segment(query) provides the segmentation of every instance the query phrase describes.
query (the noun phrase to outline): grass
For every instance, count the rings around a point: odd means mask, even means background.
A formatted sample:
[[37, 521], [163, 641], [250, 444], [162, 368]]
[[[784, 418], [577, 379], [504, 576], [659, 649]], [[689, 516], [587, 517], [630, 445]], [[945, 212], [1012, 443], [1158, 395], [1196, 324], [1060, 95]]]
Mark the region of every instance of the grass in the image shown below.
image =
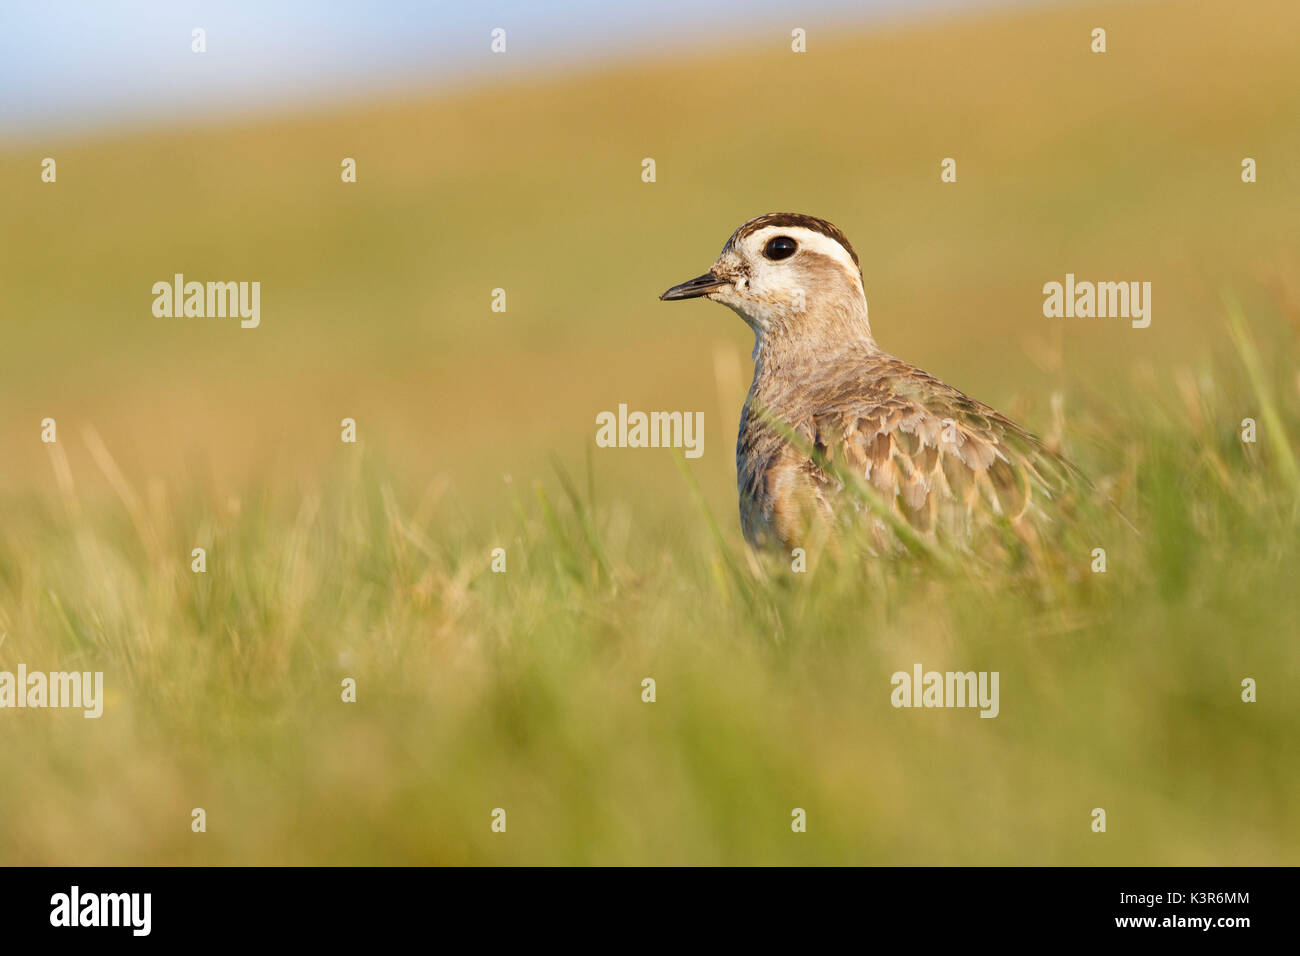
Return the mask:
[[[1294, 5], [1195, 4], [1137, 3], [1017, 10], [816, 40], [806, 58], [753, 49], [300, 117], [0, 148], [9, 227], [0, 233], [6, 295], [0, 398], [0, 668], [104, 670], [106, 712], [0, 711], [0, 863], [862, 863], [1295, 864], [1300, 857], [1297, 677], [1300, 365], [1297, 154]], [[1108, 569], [979, 566], [948, 553], [862, 563], [814, 552], [806, 575], [750, 554], [739, 537], [731, 448], [750, 342], [730, 313], [698, 303], [670, 310], [653, 296], [705, 267], [737, 222], [781, 206], [830, 216], [855, 238], [881, 343], [1054, 439], [1116, 499], [1139, 533], [1106, 516], [1073, 529], [1083, 553], [1104, 546]], [[148, 288], [171, 273], [263, 281], [262, 328], [152, 320]], [[1040, 286], [1065, 274], [1154, 282], [1153, 326], [1043, 320]], [[705, 456], [594, 448], [594, 414], [617, 405], [706, 411]], [[1002, 713], [891, 708], [889, 676], [920, 661], [928, 670], [998, 670]], [[719, 122], [752, 64], [775, 77], [766, 121]], [[1085, 40], [1094, 21], [1108, 24], [1113, 53], [1090, 59]], [[59, 157], [59, 184], [40, 185], [32, 155]], [[360, 154], [355, 191], [337, 184], [338, 157]], [[938, 158], [958, 156], [959, 184], [939, 185]], [[1238, 182], [1241, 155], [1260, 158], [1260, 183]], [[360, 444], [337, 441], [342, 416], [358, 419]], [[639, 182], [642, 156], [658, 157], [660, 182]], [[44, 416], [58, 419], [58, 444], [36, 441]], [[490, 289], [505, 285], [510, 312], [489, 312]], [[1107, 834], [1090, 832], [1092, 808], [1108, 811]], [[808, 833], [791, 833], [792, 808], [808, 811]], [[1244, 677], [1258, 680], [1258, 703], [1240, 701]], [[207, 549], [207, 573], [190, 571], [192, 548]], [[343, 678], [357, 680], [357, 703], [340, 701]], [[207, 833], [190, 832], [194, 807], [206, 809]], [[507, 834], [489, 828], [496, 807], [508, 811]], [[492, 549], [505, 548], [507, 573], [491, 572]], [[1240, 440], [1245, 417], [1258, 422], [1257, 443]], [[699, 108], [668, 123], [689, 92]]]
[[[262, 486], [216, 507], [195, 482], [176, 500], [119, 485], [120, 506], [85, 510], [75, 491], [10, 513], [0, 540], [0, 593], [9, 659], [107, 671], [107, 717], [33, 711], [7, 713], [6, 773], [24, 782], [0, 793], [8, 862], [159, 863], [811, 863], [1288, 863], [1296, 858], [1294, 746], [1296, 654], [1297, 493], [1279, 454], [1240, 443], [1210, 411], [1234, 395], [1214, 379], [1092, 424], [1130, 438], [1142, 456], [1133, 500], [1140, 538], [1115, 523], [1087, 528], [1108, 551], [1107, 572], [1050, 577], [910, 559], [864, 565], [814, 555], [808, 574], [750, 561], [686, 483], [656, 509], [621, 501], [594, 476], [585, 492], [567, 475], [525, 491], [503, 486], [512, 520], [463, 528], [445, 495], [403, 493], [391, 467], [359, 448], [304, 495]], [[889, 675], [918, 661], [928, 668], [999, 670], [1003, 709], [993, 722], [969, 712], [891, 709]], [[1259, 384], [1289, 434], [1296, 435], [1300, 402]], [[208, 573], [192, 574], [185, 558], [194, 539], [208, 547]], [[1259, 704], [1239, 701], [1242, 677], [1259, 681]], [[1089, 812], [1107, 808], [1109, 833], [1091, 834]], [[792, 808], [809, 811], [808, 834], [789, 832]], [[208, 833], [189, 833], [190, 809], [207, 810]], [[507, 809], [507, 835], [491, 834], [489, 812]], [[507, 573], [490, 571], [491, 548], [506, 549]], [[341, 703], [340, 681], [357, 680], [357, 703]], [[657, 701], [641, 701], [643, 679], [656, 680]]]

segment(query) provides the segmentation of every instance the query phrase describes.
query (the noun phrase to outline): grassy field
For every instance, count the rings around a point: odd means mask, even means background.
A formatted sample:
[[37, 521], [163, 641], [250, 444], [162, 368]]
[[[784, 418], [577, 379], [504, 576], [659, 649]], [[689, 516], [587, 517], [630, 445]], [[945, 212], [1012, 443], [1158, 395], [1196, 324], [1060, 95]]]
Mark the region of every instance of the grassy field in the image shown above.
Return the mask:
[[[0, 710], [0, 864], [835, 863], [1300, 864], [1300, 624], [1300, 162], [1300, 8], [1290, 2], [1136, 2], [973, 12], [947, 22], [810, 32], [807, 55], [773, 42], [420, 98], [84, 139], [9, 140], [0, 145], [0, 636], [0, 670], [103, 670], [107, 699], [101, 720], [58, 710]], [[778, 208], [824, 215], [845, 229], [862, 256], [874, 330], [882, 345], [1050, 436], [1117, 499], [1140, 533], [1111, 519], [1076, 528], [1078, 541], [1107, 551], [1107, 572], [1050, 573], [913, 559], [853, 565], [827, 557], [802, 576], [747, 555], [736, 518], [733, 443], [753, 339], [734, 314], [708, 303], [659, 304], [658, 292], [705, 269], [736, 224]], [[705, 455], [594, 447], [595, 415], [618, 406], [705, 411]], [[1001, 673], [1001, 715], [890, 707], [890, 674], [913, 666]], [[1065, 276], [1153, 283], [1153, 324], [1043, 318], [1041, 286]], [[261, 328], [224, 319], [155, 319], [150, 287], [180, 271], [194, 279], [262, 282]], [[1107, 27], [1109, 53], [1088, 52], [1092, 27]], [[342, 157], [358, 159], [358, 183], [339, 182]], [[356, 418], [360, 442], [340, 443], [341, 418]], [[43, 156], [57, 158], [58, 183], [39, 182]], [[946, 156], [958, 159], [958, 183], [938, 181]], [[1259, 182], [1240, 182], [1244, 156], [1258, 160]], [[505, 548], [508, 572], [490, 572], [492, 549]], [[57, 420], [58, 443], [39, 440], [45, 417]], [[207, 573], [191, 573], [194, 547], [207, 549]], [[1245, 677], [1258, 680], [1258, 703], [1241, 702]], [[794, 807], [807, 810], [807, 833], [790, 831]], [[493, 808], [507, 810], [507, 833], [491, 832]], [[645, 156], [657, 159], [657, 182], [640, 181]], [[1258, 421], [1258, 442], [1240, 440], [1245, 417]], [[1090, 830], [1095, 807], [1107, 810], [1107, 833]], [[191, 832], [193, 808], [207, 811], [207, 832]], [[496, 287], [509, 295], [505, 314], [489, 310]]]

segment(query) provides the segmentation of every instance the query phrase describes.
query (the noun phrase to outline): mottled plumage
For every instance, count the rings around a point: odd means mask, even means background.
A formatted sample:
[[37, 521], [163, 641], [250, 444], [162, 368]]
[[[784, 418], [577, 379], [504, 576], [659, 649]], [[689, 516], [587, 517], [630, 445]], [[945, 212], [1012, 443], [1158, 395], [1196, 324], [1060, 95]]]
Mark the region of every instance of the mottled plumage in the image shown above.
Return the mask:
[[[865, 528], [875, 546], [886, 552], [897, 545], [900, 522], [922, 535], [966, 540], [981, 529], [1004, 527], [1031, 545], [1039, 542], [1044, 529], [1058, 522], [1071, 492], [1085, 482], [1074, 468], [1010, 419], [919, 369], [880, 350], [872, 336], [857, 255], [842, 232], [826, 221], [795, 214], [771, 214], [748, 221], [734, 233], [709, 273], [667, 291], [664, 299], [706, 296], [734, 308], [755, 331], [755, 376], [741, 415], [737, 454], [741, 523], [750, 544], [791, 548], [806, 544], [814, 525], [835, 528], [847, 523]], [[841, 475], [863, 486], [846, 490]]]

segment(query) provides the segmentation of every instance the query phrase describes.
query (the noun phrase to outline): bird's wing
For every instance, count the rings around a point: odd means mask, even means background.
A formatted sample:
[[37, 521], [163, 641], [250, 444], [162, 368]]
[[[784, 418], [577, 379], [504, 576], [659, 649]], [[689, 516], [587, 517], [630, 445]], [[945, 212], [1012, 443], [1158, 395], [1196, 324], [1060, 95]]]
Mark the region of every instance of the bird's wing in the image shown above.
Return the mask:
[[[981, 518], [1004, 518], [1017, 528], [1049, 518], [1053, 509], [1045, 506], [1087, 483], [1075, 468], [1001, 413], [902, 361], [883, 356], [855, 375], [830, 384], [808, 406], [815, 409], [801, 424], [817, 450], [864, 482], [917, 531], [967, 533]], [[831, 475], [815, 475], [827, 495], [837, 494]]]

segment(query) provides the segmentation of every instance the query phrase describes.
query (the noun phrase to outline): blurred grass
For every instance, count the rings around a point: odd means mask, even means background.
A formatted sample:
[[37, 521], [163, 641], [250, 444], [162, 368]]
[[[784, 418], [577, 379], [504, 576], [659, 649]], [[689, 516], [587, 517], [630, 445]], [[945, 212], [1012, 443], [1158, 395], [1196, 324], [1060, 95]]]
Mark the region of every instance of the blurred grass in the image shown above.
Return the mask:
[[[109, 697], [104, 716], [13, 710], [0, 717], [0, 863], [1297, 863], [1297, 503], [1293, 469], [1300, 438], [1300, 267], [1296, 254], [1300, 9], [1283, 1], [1239, 7], [1218, 1], [1025, 8], [858, 34], [811, 35], [809, 55], [755, 48], [361, 109], [53, 143], [11, 143], [0, 152], [4, 343], [0, 360], [0, 667], [103, 669]], [[874, 327], [884, 346], [1050, 434], [1118, 496], [1141, 536], [1105, 524], [1078, 529], [1109, 551], [1107, 575], [936, 570], [915, 561], [785, 575], [751, 561], [739, 540], [731, 447], [751, 341], [727, 310], [656, 303], [662, 288], [705, 269], [735, 224], [780, 207], [828, 216], [847, 230], [863, 258]], [[670, 452], [594, 450], [594, 414], [618, 406], [705, 409], [705, 455], [679, 472]], [[1041, 284], [1065, 274], [1153, 281], [1153, 326], [1043, 320]], [[150, 285], [173, 274], [263, 282], [263, 327], [152, 318]], [[928, 668], [1000, 670], [1002, 715], [891, 709], [888, 676], [918, 660]], [[45, 415], [59, 419], [57, 456], [37, 439]], [[1086, 52], [1092, 26], [1107, 26], [1111, 53]], [[359, 420], [360, 446], [337, 442], [343, 416]], [[58, 158], [58, 185], [38, 182], [41, 156]], [[341, 157], [358, 157], [359, 183], [338, 183]], [[958, 158], [958, 184], [938, 184], [941, 157]], [[1260, 183], [1239, 183], [1243, 155], [1260, 160]], [[1261, 422], [1258, 446], [1237, 438], [1245, 416]], [[1245, 676], [1261, 681], [1258, 705], [1238, 700]], [[508, 835], [488, 831], [491, 808], [508, 809]], [[809, 833], [789, 832], [792, 807], [809, 810]], [[507, 548], [508, 574], [489, 573], [491, 548]], [[658, 159], [659, 182], [640, 183], [641, 157]], [[358, 703], [338, 701], [343, 676], [358, 679]], [[1109, 833], [1088, 831], [1094, 806], [1108, 809]], [[189, 833], [194, 806], [208, 810], [208, 834]], [[208, 548], [208, 574], [188, 570], [195, 546]], [[508, 289], [509, 312], [488, 311], [495, 286]], [[641, 703], [642, 678], [657, 679], [658, 702]]]

